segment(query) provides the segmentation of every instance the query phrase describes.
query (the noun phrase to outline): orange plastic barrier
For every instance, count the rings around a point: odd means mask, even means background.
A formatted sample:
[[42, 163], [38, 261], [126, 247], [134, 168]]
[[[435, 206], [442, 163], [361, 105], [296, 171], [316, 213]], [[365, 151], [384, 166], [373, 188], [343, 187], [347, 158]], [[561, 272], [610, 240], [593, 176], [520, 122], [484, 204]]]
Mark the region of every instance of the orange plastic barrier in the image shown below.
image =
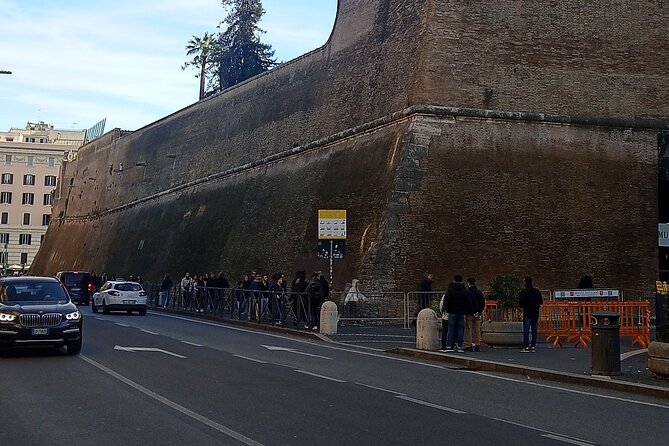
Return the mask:
[[[541, 307], [538, 331], [540, 335], [546, 336], [548, 342], [552, 343], [555, 348], [562, 347], [564, 342], [574, 342], [574, 346], [588, 348], [592, 338], [592, 314], [599, 311], [606, 310], [614, 312], [620, 315], [620, 336], [632, 338], [631, 346], [638, 345], [642, 348], [647, 348], [650, 341], [650, 303], [646, 301], [623, 302], [613, 301], [545, 301]], [[486, 301], [486, 320], [500, 320], [495, 301]]]

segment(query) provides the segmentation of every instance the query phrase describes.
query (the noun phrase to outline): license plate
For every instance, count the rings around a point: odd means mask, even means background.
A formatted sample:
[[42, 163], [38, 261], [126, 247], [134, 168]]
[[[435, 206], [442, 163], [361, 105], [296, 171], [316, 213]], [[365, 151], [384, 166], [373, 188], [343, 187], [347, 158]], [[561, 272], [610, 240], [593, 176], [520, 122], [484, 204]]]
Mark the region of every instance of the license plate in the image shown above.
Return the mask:
[[33, 329], [32, 330], [32, 335], [48, 335], [49, 333], [49, 329], [47, 328], [35, 328]]
[[134, 300], [123, 300], [123, 304], [134, 304], [137, 302]]

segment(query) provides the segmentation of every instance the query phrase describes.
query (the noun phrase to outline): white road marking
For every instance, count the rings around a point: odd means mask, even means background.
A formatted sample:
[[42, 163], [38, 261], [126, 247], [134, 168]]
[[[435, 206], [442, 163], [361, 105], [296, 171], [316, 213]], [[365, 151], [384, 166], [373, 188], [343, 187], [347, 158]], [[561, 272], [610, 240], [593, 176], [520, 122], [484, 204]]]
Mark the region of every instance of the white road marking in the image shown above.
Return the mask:
[[283, 347], [271, 346], [265, 345], [261, 345], [261, 347], [263, 347], [271, 351], [277, 351], [298, 354], [305, 356], [313, 357], [328, 360], [332, 360], [332, 358], [326, 357], [319, 355], [302, 352], [299, 351], [295, 349]]
[[[351, 349], [340, 346], [345, 344], [330, 343], [328, 344], [316, 344], [310, 341], [303, 340], [299, 339], [289, 338], [291, 342], [300, 343], [307, 345], [339, 351], [379, 358], [395, 362], [399, 362], [444, 370], [448, 371], [449, 369], [442, 366], [418, 361], [381, 354], [383, 352], [375, 353]], [[227, 330], [235, 331], [285, 340], [291, 335], [289, 333], [283, 334], [276, 334], [255, 330], [229, 326], [224, 324], [225, 320], [217, 323], [157, 312], [152, 314], [156, 316], [180, 320], [198, 324], [216, 327]], [[368, 350], [378, 351], [378, 350], [370, 348], [365, 348]]]
[[116, 322], [115, 325], [127, 328], [130, 328], [130, 325], [128, 325]]
[[171, 352], [161, 349], [156, 348], [138, 347], [125, 347], [117, 345], [113, 349], [116, 350], [130, 352], [157, 352], [169, 355], [183, 359], [185, 359], [188, 357]]
[[159, 333], [153, 332], [148, 330], [142, 329], [139, 330], [141, 331], [148, 334], [155, 335], [159, 335]]
[[592, 443], [576, 440], [558, 435], [549, 434], [545, 434], [541, 436], [543, 437], [566, 443], [575, 445], [580, 446], [594, 446]]
[[318, 374], [302, 370], [295, 370], [295, 372], [315, 377], [335, 382], [341, 383], [345, 383], [346, 381]]
[[398, 396], [405, 396], [405, 394], [398, 392], [369, 385], [362, 383], [354, 383], [357, 385], [376, 390], [392, 394]]
[[581, 446], [594, 446], [594, 444], [586, 441], [586, 440], [579, 439], [560, 434], [542, 429], [519, 423], [511, 421], [498, 418], [490, 418], [496, 421], [539, 432], [545, 435], [541, 436], [564, 442], [568, 442]]
[[249, 446], [263, 446], [262, 444], [235, 431], [222, 425], [176, 403], [163, 396], [144, 387], [139, 384], [83, 355], [78, 356], [93, 366], [149, 397], [185, 415], [210, 427]]
[[397, 395], [396, 397], [403, 400], [411, 402], [429, 407], [448, 412], [456, 414], [465, 414], [467, 413], [456, 409], [450, 408], [432, 403], [412, 398], [405, 395]]
[[198, 347], [202, 347], [204, 346], [196, 343], [195, 343], [183, 340], [181, 340], [182, 343], [193, 346]]
[[235, 354], [233, 356], [238, 358], [253, 362], [263, 364], [267, 364], [267, 362], [265, 361], [260, 360], [256, 359], [241, 355]]
[[623, 353], [620, 356], [621, 361], [640, 354], [647, 353], [648, 349], [641, 349], [639, 350], [634, 350], [629, 352]]
[[665, 409], [669, 409], [669, 406], [626, 398], [607, 395], [572, 389], [535, 382], [515, 379], [507, 377], [493, 375], [488, 373], [466, 370], [460, 370], [460, 373], [470, 373], [495, 379], [513, 382], [547, 388], [559, 391], [584, 395], [630, 403]]

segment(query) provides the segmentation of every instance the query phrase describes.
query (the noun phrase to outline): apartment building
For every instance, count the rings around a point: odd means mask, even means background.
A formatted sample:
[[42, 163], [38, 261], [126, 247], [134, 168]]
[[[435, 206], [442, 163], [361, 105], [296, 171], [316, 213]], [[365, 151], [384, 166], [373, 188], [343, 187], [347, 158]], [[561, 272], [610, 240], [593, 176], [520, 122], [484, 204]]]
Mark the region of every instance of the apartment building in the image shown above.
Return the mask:
[[13, 269], [20, 267], [28, 268], [36, 254], [50, 222], [53, 196], [53, 192], [56, 187], [62, 161], [69, 154], [76, 151], [84, 142], [86, 131], [58, 130], [43, 122], [35, 123], [29, 122], [25, 129], [11, 129], [7, 132], [0, 132], [0, 266], [4, 269], [13, 265]]

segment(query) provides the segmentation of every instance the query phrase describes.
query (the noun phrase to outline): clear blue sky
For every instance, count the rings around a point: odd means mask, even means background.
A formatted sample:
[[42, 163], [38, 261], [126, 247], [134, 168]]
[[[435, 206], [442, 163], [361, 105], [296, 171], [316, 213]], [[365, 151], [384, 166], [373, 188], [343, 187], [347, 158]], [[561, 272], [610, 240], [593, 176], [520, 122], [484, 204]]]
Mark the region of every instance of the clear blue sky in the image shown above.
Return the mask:
[[[218, 0], [1, 0], [2, 21], [0, 28], [0, 70], [11, 70], [13, 75], [0, 75], [0, 131], [6, 131], [11, 127], [24, 127], [27, 121], [42, 120], [62, 129], [84, 129], [107, 117], [107, 130], [117, 127], [134, 130], [197, 101], [199, 82], [191, 68], [183, 72], [180, 67], [186, 60], [185, 45], [192, 36], [217, 31], [216, 27], [227, 14]], [[260, 26], [268, 32], [261, 37], [264, 42], [272, 45], [278, 60], [287, 61], [318, 47], [326, 42], [334, 24], [337, 0], [262, 0], [266, 13]]]

